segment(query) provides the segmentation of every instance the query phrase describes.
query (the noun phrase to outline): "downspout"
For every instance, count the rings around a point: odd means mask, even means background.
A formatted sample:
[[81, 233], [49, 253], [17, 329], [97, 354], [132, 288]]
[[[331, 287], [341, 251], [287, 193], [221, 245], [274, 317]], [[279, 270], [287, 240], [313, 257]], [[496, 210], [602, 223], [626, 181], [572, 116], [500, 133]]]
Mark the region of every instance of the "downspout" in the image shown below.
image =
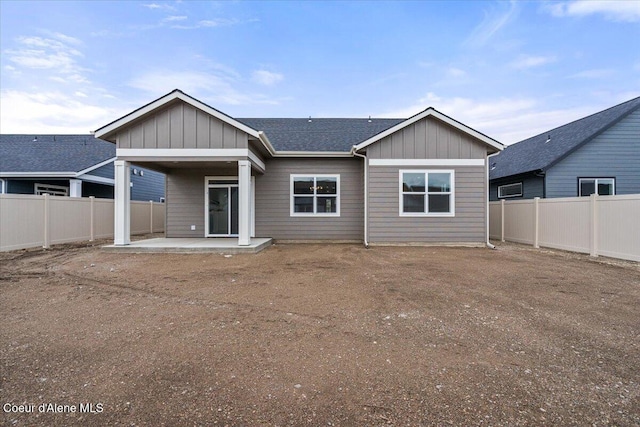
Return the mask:
[[486, 182], [487, 186], [486, 197], [486, 246], [492, 249], [496, 249], [495, 245], [490, 243], [489, 232], [489, 220], [490, 204], [489, 206], [490, 200], [490, 189], [491, 191], [489, 175], [490, 165], [490, 158], [494, 156], [499, 154], [501, 152], [497, 152], [487, 156], [486, 165], [485, 164], [486, 174]]
[[368, 160], [366, 155], [360, 154], [355, 152], [355, 145], [351, 151], [352, 155], [363, 158], [364, 164], [364, 240], [364, 244], [367, 249], [369, 247], [368, 236]]

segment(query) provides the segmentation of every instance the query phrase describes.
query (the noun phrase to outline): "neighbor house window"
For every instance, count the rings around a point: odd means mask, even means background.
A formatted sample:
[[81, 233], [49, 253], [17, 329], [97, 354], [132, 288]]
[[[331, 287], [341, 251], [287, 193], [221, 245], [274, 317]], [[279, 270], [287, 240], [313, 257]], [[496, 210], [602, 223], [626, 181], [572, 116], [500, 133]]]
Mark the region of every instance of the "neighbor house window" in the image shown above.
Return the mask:
[[498, 186], [498, 198], [502, 198], [519, 197], [523, 195], [523, 186], [522, 182], [517, 183], [502, 185]]
[[40, 195], [49, 194], [55, 196], [68, 196], [69, 192], [69, 188], [67, 187], [54, 185], [44, 184], [37, 184], [36, 182], [34, 191], [36, 195]]
[[615, 178], [579, 178], [579, 196], [588, 196], [592, 194], [603, 195], [615, 195]]
[[290, 188], [290, 216], [340, 216], [340, 175], [291, 175]]
[[400, 172], [400, 216], [454, 216], [455, 207], [454, 198], [454, 170], [405, 170]]

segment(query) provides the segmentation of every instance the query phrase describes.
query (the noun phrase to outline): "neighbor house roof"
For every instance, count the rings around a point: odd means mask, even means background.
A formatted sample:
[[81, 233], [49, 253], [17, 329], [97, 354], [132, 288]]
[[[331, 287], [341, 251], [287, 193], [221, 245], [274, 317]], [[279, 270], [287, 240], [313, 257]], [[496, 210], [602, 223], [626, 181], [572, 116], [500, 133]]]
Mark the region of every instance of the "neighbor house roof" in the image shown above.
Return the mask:
[[348, 118], [240, 118], [239, 121], [251, 127], [264, 132], [275, 149], [279, 151], [349, 152], [353, 146], [395, 125], [404, 121], [404, 119], [370, 119]]
[[529, 172], [546, 170], [578, 148], [594, 138], [640, 107], [640, 97], [638, 97], [610, 108], [532, 137], [509, 146], [503, 151], [491, 159], [490, 180]]
[[80, 172], [85, 172], [113, 160], [116, 156], [115, 144], [95, 138], [91, 134], [81, 135], [48, 135], [0, 134], [0, 175], [7, 176], [12, 173], [35, 173], [50, 172], [76, 174]]

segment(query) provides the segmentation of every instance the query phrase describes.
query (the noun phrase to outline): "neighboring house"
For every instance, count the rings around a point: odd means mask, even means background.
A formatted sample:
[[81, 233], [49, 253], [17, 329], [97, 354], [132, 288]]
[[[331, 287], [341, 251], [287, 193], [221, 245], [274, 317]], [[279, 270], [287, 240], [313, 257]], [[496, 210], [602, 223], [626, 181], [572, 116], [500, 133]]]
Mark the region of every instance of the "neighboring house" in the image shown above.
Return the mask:
[[166, 237], [238, 237], [238, 245], [248, 245], [254, 236], [297, 241], [363, 241], [367, 244], [419, 243], [484, 244], [487, 240], [488, 202], [487, 198], [488, 178], [487, 156], [504, 148], [500, 143], [431, 108], [407, 119], [235, 119], [175, 89], [168, 94], [97, 130], [94, 135], [117, 145], [115, 245], [129, 244], [128, 185], [131, 163], [162, 171], [167, 175]]
[[639, 97], [600, 112], [540, 134], [507, 147], [499, 154], [490, 158], [490, 200], [528, 198], [545, 198], [587, 196], [593, 193], [603, 195], [640, 193], [640, 97]]
[[[29, 194], [48, 194], [62, 196], [79, 197], [114, 198], [114, 162], [117, 151], [112, 143], [95, 138], [91, 135], [19, 135], [1, 134], [0, 139], [0, 193]], [[131, 200], [152, 201], [161, 202], [164, 197], [165, 178], [163, 174], [145, 169], [137, 168], [131, 170]]]

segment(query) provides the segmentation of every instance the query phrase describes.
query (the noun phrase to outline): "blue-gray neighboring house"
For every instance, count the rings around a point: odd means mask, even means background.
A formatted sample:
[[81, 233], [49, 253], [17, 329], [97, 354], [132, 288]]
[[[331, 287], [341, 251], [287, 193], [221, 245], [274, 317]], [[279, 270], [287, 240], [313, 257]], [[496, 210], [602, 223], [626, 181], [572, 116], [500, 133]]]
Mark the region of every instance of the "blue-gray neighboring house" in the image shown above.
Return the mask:
[[[0, 193], [25, 194], [46, 194], [76, 197], [114, 198], [114, 161], [116, 157], [116, 150], [114, 144], [96, 138], [92, 135], [46, 135], [0, 134]], [[131, 200], [164, 202], [165, 192], [165, 174], [133, 166], [131, 170]]]
[[545, 198], [587, 196], [593, 193], [601, 195], [640, 193], [640, 96], [610, 108], [559, 127], [509, 146], [490, 159], [490, 200], [532, 198], [536, 197]]

